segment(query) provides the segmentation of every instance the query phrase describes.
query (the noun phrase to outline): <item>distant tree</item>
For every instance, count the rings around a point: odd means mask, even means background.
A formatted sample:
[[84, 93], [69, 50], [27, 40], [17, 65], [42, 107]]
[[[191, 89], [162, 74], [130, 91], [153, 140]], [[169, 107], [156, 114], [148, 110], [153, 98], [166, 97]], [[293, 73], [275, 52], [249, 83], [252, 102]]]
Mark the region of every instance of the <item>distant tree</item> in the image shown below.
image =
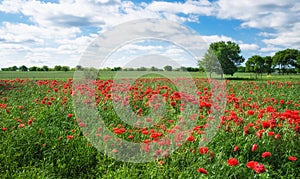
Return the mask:
[[43, 68], [39, 67], [37, 67], [36, 71], [43, 71]]
[[121, 71], [123, 69], [120, 67], [114, 67], [114, 68], [110, 70], [112, 71]]
[[[125, 69], [128, 71], [134, 71], [134, 68], [130, 67]], [[124, 69], [124, 71], [125, 71], [125, 70]]]
[[18, 67], [16, 66], [12, 66], [14, 67], [9, 67], [9, 71], [17, 71], [18, 69]]
[[9, 71], [9, 68], [1, 68], [1, 71]]
[[24, 65], [20, 66], [18, 69], [21, 71], [28, 71], [28, 68]]
[[152, 71], [158, 71], [158, 68], [157, 68], [153, 66], [149, 69]]
[[256, 74], [256, 79], [258, 74], [259, 74], [263, 75], [262, 74], [264, 70], [264, 66], [265, 62], [264, 58], [258, 55], [255, 55], [251, 57], [247, 60], [246, 64], [246, 68], [248, 72], [255, 72]]
[[288, 73], [287, 69], [292, 68], [290, 67], [300, 68], [300, 51], [295, 49], [284, 49], [286, 50], [277, 51], [273, 57], [273, 65], [278, 66], [280, 71], [282, 74], [287, 73]]
[[246, 67], [242, 66], [238, 66], [237, 68], [237, 72], [242, 72], [242, 73], [246, 71]]
[[255, 62], [253, 60], [249, 60], [249, 58], [246, 62], [246, 64], [245, 71], [248, 72], [254, 72], [254, 70]]
[[49, 67], [45, 65], [42, 67], [43, 71], [49, 71]]
[[31, 67], [29, 67], [29, 71], [37, 71], [37, 68], [39, 67], [33, 66]]
[[164, 70], [167, 71], [172, 71], [172, 66], [168, 65], [166, 65], [165, 67], [164, 65]]
[[66, 71], [64, 72], [69, 71], [70, 71], [70, 67], [68, 66], [62, 66], [61, 69], [61, 71]]
[[[210, 79], [213, 72], [214, 72], [219, 74], [223, 72], [220, 70], [222, 70], [216, 55], [215, 54], [214, 50], [211, 47], [205, 54], [203, 58], [201, 58], [203, 59], [198, 61], [199, 69], [201, 68], [205, 70], [207, 72], [209, 72]], [[186, 69], [189, 70], [189, 68]]]
[[81, 71], [83, 70], [83, 67], [81, 65], [77, 65], [75, 68], [76, 70]]
[[263, 57], [264, 61], [264, 65], [265, 63], [264, 68], [265, 72], [269, 75], [270, 74], [274, 71], [273, 66], [273, 60], [271, 56], [265, 56], [267, 57]]
[[195, 72], [199, 71], [200, 68], [188, 67], [186, 67], [186, 70], [190, 72]]
[[[223, 78], [223, 72], [224, 74], [233, 75], [237, 70], [237, 66], [241, 64], [245, 59], [240, 55], [241, 51], [239, 45], [233, 42], [229, 41], [227, 42], [221, 41], [219, 42], [211, 43], [208, 50], [202, 60], [198, 62], [198, 65], [204, 67], [205, 70], [209, 72], [214, 72], [222, 75], [221, 77]], [[218, 60], [221, 66], [221, 69], [218, 63]]]
[[181, 66], [180, 69], [180, 71], [187, 71], [187, 68], [183, 66]]
[[60, 65], [56, 65], [56, 67], [55, 65], [53, 70], [56, 71], [62, 71], [62, 67]]
[[147, 68], [145, 67], [140, 67], [135, 70], [139, 71], [147, 71]]

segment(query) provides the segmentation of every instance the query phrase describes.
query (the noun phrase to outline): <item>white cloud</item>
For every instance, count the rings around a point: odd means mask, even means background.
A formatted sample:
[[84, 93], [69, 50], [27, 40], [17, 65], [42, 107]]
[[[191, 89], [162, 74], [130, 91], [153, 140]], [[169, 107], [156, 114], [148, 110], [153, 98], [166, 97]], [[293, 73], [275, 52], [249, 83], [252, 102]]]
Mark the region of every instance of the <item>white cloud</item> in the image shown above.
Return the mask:
[[205, 0], [201, 0], [199, 1], [187, 1], [183, 3], [177, 2], [169, 2], [159, 1], [155, 1], [149, 4], [146, 9], [157, 12], [164, 12], [174, 14], [178, 13], [182, 13], [187, 15], [191, 14], [206, 15], [211, 15], [213, 11], [213, 9], [212, 5], [209, 1]]
[[300, 43], [299, 34], [300, 30], [299, 26], [300, 16], [300, 1], [296, 0], [275, 1], [273, 0], [255, 1], [251, 0], [235, 1], [220, 0], [215, 2], [216, 8], [217, 9], [216, 14], [218, 18], [225, 19], [237, 19], [242, 21], [241, 26], [245, 28], [253, 28], [271, 30], [274, 32], [261, 32], [257, 35], [265, 38], [262, 41], [268, 46], [276, 46], [281, 48], [293, 48], [300, 49]]
[[277, 34], [277, 36], [274, 36], [268, 39], [264, 39], [263, 42], [269, 45], [273, 45], [282, 46], [290, 48], [300, 49], [300, 22], [296, 23], [295, 22], [294, 26], [287, 31], [279, 31]]
[[252, 51], [260, 49], [259, 48], [259, 46], [255, 44], [247, 44], [241, 43], [243, 44], [239, 44], [240, 47], [242, 51], [246, 50], [245, 51], [251, 50]]
[[201, 36], [207, 43], [208, 44], [215, 42], [222, 41], [226, 42], [229, 41], [236, 41], [232, 38], [227, 36], [221, 35], [213, 35], [209, 36]]
[[[300, 41], [299, 37], [300, 27], [300, 1], [294, 0], [276, 1], [272, 0], [256, 1], [250, 0], [236, 1], [220, 0], [211, 2], [207, 0], [189, 0], [182, 2], [153, 1], [148, 3], [143, 2], [139, 4], [131, 1], [111, 0], [61, 0], [56, 3], [45, 2], [29, 0], [2, 0], [0, 3], [0, 12], [15, 14], [24, 16], [30, 20], [30, 24], [11, 22], [2, 22], [2, 27], [0, 24], [0, 45], [1, 49], [7, 49], [0, 52], [0, 65], [5, 66], [14, 62], [21, 66], [25, 61], [29, 65], [44, 62], [54, 64], [62, 63], [62, 59], [67, 59], [70, 61], [64, 63], [74, 67], [81, 54], [89, 44], [97, 35], [85, 31], [90, 28], [97, 29], [99, 34], [115, 25], [132, 20], [144, 18], [163, 18], [180, 23], [187, 22], [198, 22], [200, 16], [214, 16], [220, 19], [236, 19], [241, 21], [241, 28], [254, 28], [262, 30], [257, 35], [266, 46], [261, 48], [253, 42], [245, 43], [239, 39], [235, 39], [221, 34], [208, 36], [203, 36], [203, 38], [208, 44], [212, 42], [223, 41], [233, 41], [239, 43], [242, 51], [258, 51], [264, 53], [272, 53], [276, 50], [284, 48], [300, 48]], [[178, 34], [178, 39], [181, 38], [193, 43], [193, 39], [189, 39], [184, 35]], [[148, 46], [144, 50], [159, 51], [156, 46], [152, 49]], [[172, 33], [172, 29], [165, 30]]]

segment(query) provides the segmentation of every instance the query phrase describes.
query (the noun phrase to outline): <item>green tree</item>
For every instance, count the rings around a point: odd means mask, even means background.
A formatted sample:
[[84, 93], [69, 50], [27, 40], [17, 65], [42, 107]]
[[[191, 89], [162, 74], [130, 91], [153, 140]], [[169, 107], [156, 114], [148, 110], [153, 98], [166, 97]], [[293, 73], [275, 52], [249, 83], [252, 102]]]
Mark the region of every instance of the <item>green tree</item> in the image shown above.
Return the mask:
[[77, 69], [75, 70], [82, 71], [83, 69], [84, 68], [80, 65], [77, 65], [75, 68]]
[[22, 71], [28, 71], [28, 68], [24, 65], [23, 65], [19, 67], [19, 70]]
[[121, 71], [123, 69], [120, 67], [115, 67], [110, 70], [112, 71]]
[[69, 71], [70, 71], [70, 67], [68, 66], [62, 66], [61, 69], [61, 71], [66, 71], [64, 72]]
[[168, 65], [166, 65], [165, 67], [164, 65], [164, 70], [167, 71], [172, 71], [172, 66]]
[[237, 68], [237, 72], [242, 72], [242, 73], [246, 71], [246, 67], [242, 66], [238, 66]]
[[203, 60], [198, 61], [198, 65], [204, 67], [205, 70], [211, 73], [214, 72], [218, 74], [221, 74], [222, 79], [223, 77], [223, 73], [229, 75], [233, 75], [237, 70], [237, 66], [241, 64], [245, 59], [240, 55], [241, 51], [239, 45], [233, 42], [229, 41], [227, 42], [221, 41], [219, 42], [211, 43], [208, 50], [205, 54], [205, 56], [201, 59]]
[[246, 63], [246, 71], [249, 72], [255, 72], [256, 74], [256, 79], [258, 74], [259, 74], [263, 75], [262, 74], [264, 70], [264, 66], [265, 62], [264, 58], [258, 55], [254, 55], [248, 59]]
[[13, 67], [8, 67], [9, 70], [7, 71], [17, 71], [18, 69], [18, 67], [16, 66], [11, 66]]
[[265, 66], [264, 64], [265, 68], [265, 71], [268, 75], [272, 73], [274, 71], [273, 66], [273, 60], [271, 56], [262, 57], [264, 58], [264, 60]]
[[149, 69], [152, 71], [158, 71], [158, 68], [157, 68], [153, 66]]
[[300, 68], [300, 51], [295, 49], [284, 49], [286, 50], [277, 51], [273, 57], [273, 63], [274, 65], [279, 67], [279, 69], [282, 74], [287, 73], [290, 71], [286, 69], [292, 68], [290, 67]]
[[63, 68], [59, 65], [57, 65], [54, 67], [54, 71], [61, 71], [62, 69]]
[[145, 67], [140, 67], [135, 70], [139, 71], [147, 71], [147, 68]]
[[29, 67], [29, 71], [37, 71], [37, 68], [39, 67], [33, 66], [31, 67]]
[[49, 71], [49, 67], [45, 65], [42, 67], [43, 71]]

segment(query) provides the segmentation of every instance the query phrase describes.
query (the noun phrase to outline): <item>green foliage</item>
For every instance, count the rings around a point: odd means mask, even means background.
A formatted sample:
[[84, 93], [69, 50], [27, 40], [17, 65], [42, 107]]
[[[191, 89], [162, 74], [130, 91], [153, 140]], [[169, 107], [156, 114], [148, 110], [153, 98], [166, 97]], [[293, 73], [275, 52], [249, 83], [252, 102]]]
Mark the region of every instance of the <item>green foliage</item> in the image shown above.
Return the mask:
[[172, 66], [168, 65], [166, 65], [165, 67], [164, 65], [164, 70], [167, 71], [172, 71]]
[[262, 74], [264, 72], [265, 66], [265, 61], [263, 57], [256, 55], [255, 55], [251, 57], [247, 60], [246, 65], [246, 72], [254, 72], [256, 73], [256, 77], [257, 79], [257, 74]]
[[271, 56], [265, 56], [264, 58], [263, 56], [264, 60], [265, 65], [264, 63], [265, 71], [267, 74], [271, 74], [274, 70], [273, 64], [273, 60]]
[[273, 63], [275, 66], [279, 66], [279, 69], [282, 74], [287, 73], [288, 73], [288, 70], [286, 69], [290, 69], [292, 67], [297, 68], [298, 71], [300, 68], [300, 51], [295, 49], [287, 49], [280, 51], [276, 52], [274, 56], [273, 57]]
[[56, 65], [53, 70], [56, 71], [61, 71], [62, 67], [60, 65]]
[[237, 73], [237, 66], [244, 62], [244, 58], [240, 55], [241, 51], [239, 45], [233, 42], [229, 41], [227, 42], [222, 41], [220, 42], [211, 43], [209, 48], [204, 57], [199, 62], [198, 60], [198, 65], [203, 67], [206, 71], [211, 73], [214, 72], [218, 74], [220, 74], [233, 75], [236, 71]]
[[18, 69], [21, 71], [28, 71], [28, 68], [24, 65], [20, 66]]

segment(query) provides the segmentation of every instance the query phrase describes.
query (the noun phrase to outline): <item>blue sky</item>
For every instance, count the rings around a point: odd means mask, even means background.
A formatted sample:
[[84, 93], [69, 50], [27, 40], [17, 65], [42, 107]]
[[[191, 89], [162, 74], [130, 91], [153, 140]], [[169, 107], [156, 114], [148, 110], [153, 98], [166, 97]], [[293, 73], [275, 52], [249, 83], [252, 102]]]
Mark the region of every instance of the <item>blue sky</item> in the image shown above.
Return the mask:
[[[184, 25], [197, 32], [207, 43], [222, 41], [233, 41], [239, 44], [245, 60], [255, 54], [263, 56], [272, 55], [277, 51], [289, 48], [300, 49], [300, 2], [296, 0], [273, 0], [255, 1], [251, 0], [235, 1], [224, 0], [172, 1], [142, 1], [138, 0], [132, 1], [110, 0], [45, 0], [41, 1], [27, 0], [0, 0], [0, 68], [16, 65], [37, 66], [47, 65], [51, 67], [55, 65], [67, 65], [73, 67], [77, 65], [86, 49], [93, 40], [114, 26], [133, 20], [144, 18], [151, 18], [166, 19]], [[168, 49], [158, 50], [154, 48], [161, 48], [161, 44], [153, 45], [138, 43], [130, 45], [130, 47], [147, 51], [147, 56], [168, 55], [162, 51], [178, 52], [181, 50]], [[122, 64], [119, 59], [112, 63], [107, 63], [113, 66], [121, 66]], [[184, 63], [180, 65], [196, 66], [194, 62]], [[175, 48], [171, 44], [163, 48]], [[115, 57], [121, 57], [122, 53], [115, 55]], [[137, 45], [144, 46], [139, 49]]]

